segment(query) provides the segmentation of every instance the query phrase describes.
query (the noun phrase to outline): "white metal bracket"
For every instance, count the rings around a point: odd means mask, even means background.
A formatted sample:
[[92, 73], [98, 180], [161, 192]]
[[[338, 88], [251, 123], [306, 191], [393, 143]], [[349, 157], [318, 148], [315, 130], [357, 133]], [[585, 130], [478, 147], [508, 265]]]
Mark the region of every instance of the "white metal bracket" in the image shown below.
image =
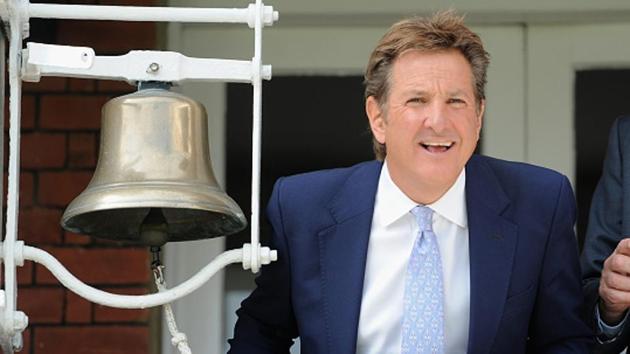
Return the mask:
[[[265, 265], [277, 260], [277, 251], [264, 247], [253, 247], [247, 243], [240, 249], [235, 249], [223, 252], [187, 280], [174, 287], [162, 292], [145, 295], [123, 295], [106, 292], [85, 284], [71, 273], [55, 258], [47, 252], [38, 248], [24, 245], [22, 241], [17, 241], [16, 246], [11, 254], [16, 260], [16, 266], [22, 266], [24, 260], [30, 260], [40, 264], [47, 268], [64, 286], [78, 295], [94, 303], [117, 308], [140, 309], [164, 305], [188, 295], [203, 285], [218, 271], [231, 263], [240, 263], [248, 270], [252, 250], [257, 248], [257, 253], [261, 255], [260, 264]], [[15, 333], [23, 330], [28, 322], [24, 322], [20, 311], [14, 311], [18, 318], [13, 320], [9, 331], [4, 327], [5, 333]], [[6, 259], [8, 250], [5, 243], [0, 242], [0, 248], [4, 249], [1, 260]], [[0, 306], [0, 311], [5, 308]]]
[[[28, 317], [24, 312], [15, 310], [15, 303], [12, 307], [7, 304], [7, 297], [9, 294], [3, 290], [0, 290], [0, 317], [5, 319], [0, 325], [2, 329], [1, 337], [5, 337], [1, 343], [2, 347], [4, 353], [10, 353], [14, 350], [17, 351], [21, 350], [23, 343], [22, 333], [28, 325]], [[24, 242], [17, 239], [11, 249], [4, 247], [4, 243], [0, 243], [0, 259], [5, 259], [9, 255], [5, 252], [10, 252], [14, 262], [15, 266], [23, 266], [24, 262], [23, 254]], [[12, 288], [10, 291], [14, 291]]]
[[[56, 4], [29, 3], [25, 2], [23, 6], [27, 18], [47, 18], [93, 20], [132, 21], [197, 23], [244, 23], [254, 29], [257, 17], [260, 16], [262, 26], [271, 26], [278, 20], [279, 14], [270, 6], [263, 6], [259, 16], [257, 4], [249, 4], [247, 8], [204, 8], [128, 6], [86, 5]], [[0, 5], [5, 0], [0, 0]]]
[[[57, 76], [117, 80], [123, 80], [131, 83], [142, 81], [158, 81], [179, 83], [185, 81], [202, 81], [241, 82], [250, 83], [254, 78], [256, 68], [251, 61], [241, 60], [201, 58], [191, 58], [176, 52], [164, 51], [132, 51], [122, 56], [96, 56], [94, 50], [89, 47], [66, 46], [29, 42], [26, 49], [22, 51], [22, 81], [38, 82], [42, 76]], [[262, 65], [261, 78], [267, 80], [271, 79], [271, 65]]]

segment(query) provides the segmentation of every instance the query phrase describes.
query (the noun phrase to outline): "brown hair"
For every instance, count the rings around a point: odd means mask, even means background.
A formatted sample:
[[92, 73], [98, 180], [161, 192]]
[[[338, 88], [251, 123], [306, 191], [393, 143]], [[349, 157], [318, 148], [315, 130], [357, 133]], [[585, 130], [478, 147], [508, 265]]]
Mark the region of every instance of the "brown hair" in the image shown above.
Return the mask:
[[[385, 112], [389, 90], [391, 70], [394, 62], [403, 52], [413, 49], [425, 51], [438, 51], [450, 49], [457, 49], [471, 65], [475, 95], [478, 104], [485, 99], [486, 72], [489, 62], [489, 54], [485, 51], [480, 37], [464, 25], [464, 17], [455, 13], [454, 9], [437, 13], [430, 17], [412, 17], [395, 23], [380, 40], [370, 56], [364, 77], [365, 97], [373, 96]], [[373, 138], [373, 147], [377, 160], [383, 160], [386, 155], [386, 147]]]

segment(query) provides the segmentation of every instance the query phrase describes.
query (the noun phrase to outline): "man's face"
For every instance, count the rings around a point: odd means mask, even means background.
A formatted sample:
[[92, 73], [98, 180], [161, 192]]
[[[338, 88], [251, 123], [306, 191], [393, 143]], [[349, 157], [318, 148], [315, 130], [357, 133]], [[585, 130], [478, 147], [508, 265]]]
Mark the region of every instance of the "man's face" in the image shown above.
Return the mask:
[[436, 52], [424, 52], [416, 50], [409, 50], [398, 57], [393, 65], [389, 83], [390, 87], [385, 109], [381, 108], [373, 97], [369, 97], [365, 104], [373, 133], [376, 139], [387, 147], [387, 160], [391, 175], [395, 182], [406, 184], [420, 184], [422, 189], [436, 189], [444, 192], [452, 185], [472, 154], [478, 141], [484, 107], [484, 101], [477, 104], [474, 93], [471, 68], [464, 56], [456, 50], [448, 50]]

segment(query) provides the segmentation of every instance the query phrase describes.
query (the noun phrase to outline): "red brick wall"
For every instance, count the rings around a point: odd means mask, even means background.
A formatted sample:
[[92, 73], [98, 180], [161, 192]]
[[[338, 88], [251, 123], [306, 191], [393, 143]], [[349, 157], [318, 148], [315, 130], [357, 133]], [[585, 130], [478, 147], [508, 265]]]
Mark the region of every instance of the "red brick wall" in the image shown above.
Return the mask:
[[[150, 280], [149, 255], [146, 248], [124, 246], [66, 232], [58, 224], [66, 205], [83, 190], [89, 181], [97, 160], [101, 107], [108, 99], [133, 91], [133, 86], [118, 82], [60, 78], [44, 78], [38, 83], [25, 83], [23, 87], [19, 238], [29, 245], [38, 246], [50, 252], [78, 278], [103, 290], [127, 294], [140, 294], [148, 292]], [[33, 354], [104, 353], [149, 353], [151, 333], [149, 323], [151, 310], [127, 310], [113, 309], [90, 303], [66, 289], [43, 267], [27, 261], [24, 267], [18, 269], [18, 308], [26, 313], [30, 321], [25, 337], [24, 353]], [[156, 25], [152, 23], [131, 23], [72, 21], [50, 21], [42, 28], [47, 31], [42, 37], [55, 39], [54, 43], [61, 44], [91, 46], [100, 55], [120, 55], [132, 49], [156, 49]], [[95, 1], [78, 0], [53, 2], [152, 6], [158, 0], [107, 0]], [[35, 39], [41, 34], [33, 33]]]

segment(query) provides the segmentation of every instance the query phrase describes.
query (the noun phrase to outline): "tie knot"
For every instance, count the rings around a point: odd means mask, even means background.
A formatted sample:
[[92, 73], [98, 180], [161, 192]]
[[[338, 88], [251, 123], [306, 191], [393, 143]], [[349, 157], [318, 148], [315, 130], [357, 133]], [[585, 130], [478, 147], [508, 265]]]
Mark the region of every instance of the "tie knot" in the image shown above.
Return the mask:
[[419, 205], [412, 209], [411, 213], [415, 216], [418, 225], [421, 231], [432, 230], [432, 220], [433, 210], [425, 206], [421, 206]]

